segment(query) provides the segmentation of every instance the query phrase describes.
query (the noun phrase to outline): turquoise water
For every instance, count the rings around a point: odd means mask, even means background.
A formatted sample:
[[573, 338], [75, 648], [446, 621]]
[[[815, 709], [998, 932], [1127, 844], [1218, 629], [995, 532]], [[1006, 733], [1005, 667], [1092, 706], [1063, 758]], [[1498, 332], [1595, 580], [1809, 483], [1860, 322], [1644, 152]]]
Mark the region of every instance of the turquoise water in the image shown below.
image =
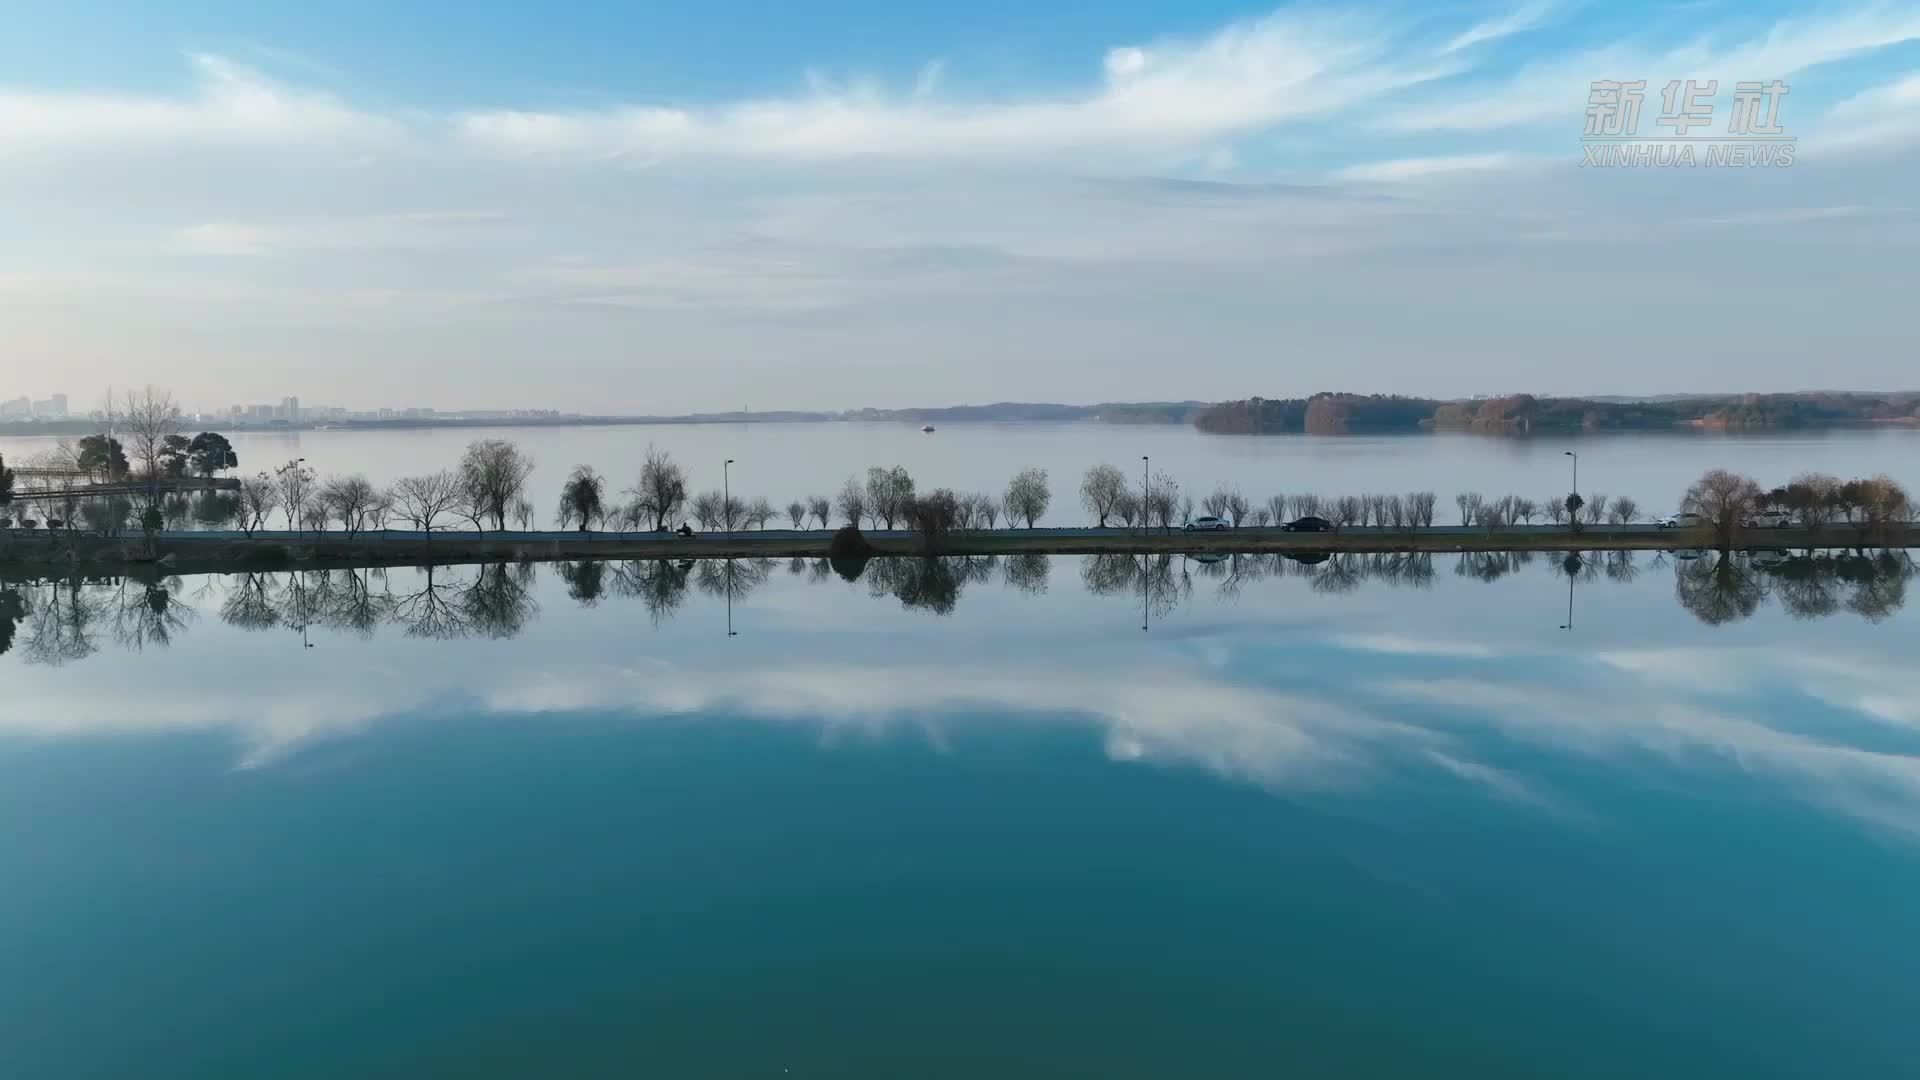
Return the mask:
[[854, 583], [811, 564], [476, 569], [14, 585], [19, 611], [0, 674], [0, 1077], [669, 1076], [956, 1077], [1001, 1076], [1892, 1077], [1920, 1069], [1909, 1008], [1920, 986], [1920, 625], [1903, 604], [1909, 561], [1844, 560], [1789, 573], [1740, 560], [1487, 561], [1428, 561], [1040, 561], [870, 565]]

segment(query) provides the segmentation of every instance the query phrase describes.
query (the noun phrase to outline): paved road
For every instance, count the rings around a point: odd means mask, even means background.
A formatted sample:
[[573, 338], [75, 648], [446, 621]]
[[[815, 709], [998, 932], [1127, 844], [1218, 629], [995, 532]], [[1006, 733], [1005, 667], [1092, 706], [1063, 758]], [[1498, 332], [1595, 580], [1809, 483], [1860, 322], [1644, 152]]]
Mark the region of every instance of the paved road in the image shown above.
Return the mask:
[[[413, 541], [484, 539], [499, 542], [630, 542], [673, 538], [672, 534], [660, 534], [648, 531], [630, 532], [561, 530], [503, 531], [442, 530], [433, 532], [392, 529], [365, 531], [350, 539]], [[234, 530], [165, 530], [157, 535], [167, 541], [214, 541], [243, 539], [289, 542], [340, 541], [351, 538], [341, 530], [321, 531], [260, 530], [250, 533]], [[954, 535], [1014, 540], [1026, 537], [1060, 539], [1121, 539], [1143, 535], [1140, 529], [1083, 527], [1044, 528], [955, 531]], [[769, 529], [697, 533], [689, 541], [734, 539], [771, 541], [830, 538], [834, 530]], [[1192, 533], [1195, 537], [1210, 538], [1229, 535], [1253, 537], [1318, 535], [1289, 533], [1278, 527], [1245, 527], [1231, 530]], [[1489, 533], [1479, 526], [1436, 526], [1412, 531], [1414, 535], [1437, 537], [1483, 537]], [[1566, 527], [1550, 525], [1520, 525], [1500, 528], [1497, 535], [1518, 537], [1567, 535]], [[1339, 530], [1340, 536], [1387, 537], [1408, 535], [1409, 530], [1375, 527], [1352, 527]], [[1652, 524], [1595, 527], [1594, 531], [1608, 535], [1670, 533]], [[865, 530], [869, 539], [910, 539], [910, 530]], [[144, 538], [142, 531], [126, 529], [112, 534], [114, 539], [135, 540]], [[1183, 533], [1183, 529], [1152, 529], [1145, 532], [1152, 537]]]

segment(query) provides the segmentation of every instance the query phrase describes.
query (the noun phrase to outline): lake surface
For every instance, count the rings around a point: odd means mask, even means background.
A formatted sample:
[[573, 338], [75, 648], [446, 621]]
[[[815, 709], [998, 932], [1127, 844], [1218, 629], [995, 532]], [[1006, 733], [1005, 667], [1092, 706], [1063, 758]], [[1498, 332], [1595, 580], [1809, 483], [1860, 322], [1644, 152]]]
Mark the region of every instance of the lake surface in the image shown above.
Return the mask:
[[472, 567], [88, 582], [11, 582], [0, 603], [0, 1077], [967, 1077], [992, 1076], [1893, 1077], [1920, 1071], [1911, 1009], [1920, 981], [1920, 618], [1904, 603], [1915, 565], [1904, 554], [1795, 559], [1608, 555], [1181, 559], [1047, 558], [872, 562], [852, 581], [813, 561]]
[[[1076, 491], [1087, 468], [1104, 461], [1137, 476], [1145, 454], [1198, 499], [1221, 483], [1236, 485], [1259, 505], [1270, 495], [1308, 492], [1329, 495], [1428, 490], [1438, 493], [1446, 521], [1455, 493], [1518, 494], [1538, 500], [1563, 495], [1571, 486], [1569, 448], [1581, 454], [1581, 491], [1635, 498], [1645, 514], [1672, 512], [1686, 487], [1709, 467], [1735, 468], [1772, 486], [1810, 469], [1851, 477], [1886, 473], [1920, 489], [1920, 428], [1731, 435], [1702, 433], [1642, 434], [1520, 439], [1457, 433], [1379, 436], [1215, 436], [1181, 425], [1131, 426], [1085, 423], [949, 424], [929, 436], [910, 423], [732, 424], [250, 433], [232, 436], [244, 471], [256, 471], [303, 456], [321, 476], [359, 472], [378, 482], [454, 465], [469, 440], [491, 437], [514, 439], [537, 460], [531, 498], [544, 521], [572, 467], [587, 463], [608, 476], [615, 491], [633, 485], [647, 446], [666, 448], [688, 469], [693, 490], [721, 489], [723, 461], [732, 457], [731, 489], [742, 497], [767, 496], [780, 508], [796, 497], [835, 493], [847, 478], [875, 465], [904, 465], [924, 488], [1001, 492], [1014, 473], [1033, 465], [1049, 470], [1055, 497], [1043, 524], [1074, 525], [1086, 522]], [[54, 439], [0, 438], [0, 454], [16, 463], [54, 446]]]

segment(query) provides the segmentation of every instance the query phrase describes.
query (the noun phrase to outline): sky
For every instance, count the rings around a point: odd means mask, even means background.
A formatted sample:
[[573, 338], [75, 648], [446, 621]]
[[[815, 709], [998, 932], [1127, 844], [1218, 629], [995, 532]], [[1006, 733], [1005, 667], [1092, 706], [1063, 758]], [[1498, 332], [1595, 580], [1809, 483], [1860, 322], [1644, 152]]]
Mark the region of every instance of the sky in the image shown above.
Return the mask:
[[[1912, 388], [1909, 308], [1920, 241], [1920, 5], [1549, 1], [1270, 6], [1198, 0], [751, 3], [35, 3], [0, 0], [0, 398], [67, 392], [78, 408], [110, 387], [157, 383], [202, 410], [283, 398], [343, 406], [544, 407], [607, 413], [1289, 396], [1330, 389], [1439, 395]], [[1708, 136], [1725, 134], [1736, 81], [1783, 82], [1777, 120], [1796, 151], [1791, 167], [1590, 167], [1582, 144], [1593, 81], [1646, 80], [1638, 135], [1661, 138], [1662, 90], [1671, 80], [1717, 80]]]

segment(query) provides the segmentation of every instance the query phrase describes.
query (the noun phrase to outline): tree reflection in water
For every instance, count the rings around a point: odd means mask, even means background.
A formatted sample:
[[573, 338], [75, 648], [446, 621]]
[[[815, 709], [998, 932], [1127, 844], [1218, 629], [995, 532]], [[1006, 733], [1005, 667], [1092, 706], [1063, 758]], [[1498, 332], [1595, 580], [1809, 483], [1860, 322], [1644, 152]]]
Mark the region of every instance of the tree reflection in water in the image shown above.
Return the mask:
[[734, 602], [743, 601], [753, 590], [769, 581], [773, 564], [769, 559], [730, 559], [708, 560], [698, 563], [694, 570], [695, 585], [703, 594]]
[[26, 619], [28, 609], [26, 600], [19, 590], [11, 587], [0, 588], [0, 655], [4, 655], [11, 649], [19, 624]]
[[[39, 665], [61, 665], [93, 655], [106, 635], [127, 651], [166, 647], [193, 626], [198, 612], [215, 603], [221, 622], [247, 631], [322, 629], [369, 639], [385, 626], [419, 639], [512, 638], [536, 618], [535, 563], [493, 563], [475, 566], [248, 572], [189, 581], [156, 573], [118, 577], [63, 576], [0, 582], [0, 651]], [[1672, 573], [1677, 603], [1703, 623], [1721, 626], [1751, 617], [1772, 599], [1795, 620], [1819, 619], [1847, 613], [1876, 623], [1901, 609], [1916, 565], [1907, 551], [1812, 553], [1669, 553], [1644, 560], [1631, 551], [1559, 553], [1463, 553], [1454, 562], [1455, 575], [1473, 581], [1500, 581], [1539, 560], [1570, 588], [1635, 581], [1648, 571]], [[1295, 578], [1317, 593], [1342, 594], [1369, 583], [1426, 589], [1433, 583], [1433, 558], [1422, 553], [1290, 553], [1196, 557], [1173, 555], [1094, 555], [1080, 559], [1080, 582], [1092, 595], [1128, 598], [1149, 617], [1165, 616], [1191, 600], [1197, 585], [1214, 602], [1234, 599], [1261, 579]], [[907, 608], [942, 615], [954, 612], [969, 588], [1000, 587], [1034, 595], [1048, 592], [1053, 558], [1022, 556], [955, 558], [894, 557], [834, 564], [825, 559], [787, 560], [787, 573], [817, 584], [839, 575], [863, 582], [872, 598], [894, 598]], [[690, 588], [730, 604], [747, 601], [781, 564], [765, 559], [563, 562], [552, 569], [574, 602], [586, 606], [638, 599], [656, 627], [672, 619], [686, 603]]]
[[1722, 555], [1688, 560], [1675, 567], [1675, 593], [1679, 603], [1697, 618], [1710, 625], [1720, 625], [1748, 618], [1757, 611], [1766, 594], [1762, 575], [1731, 555]]
[[[1146, 611], [1155, 616], [1170, 614], [1192, 593], [1192, 568], [1184, 564], [1190, 560], [1169, 554], [1136, 556], [1132, 555], [1109, 554], [1088, 557], [1082, 568], [1082, 580], [1088, 591], [1097, 595], [1130, 595], [1138, 597]], [[1183, 564], [1176, 567], [1176, 558]]]
[[161, 577], [156, 574], [143, 578], [120, 578], [108, 605], [114, 639], [129, 651], [143, 651], [148, 645], [164, 649], [190, 625], [196, 613], [189, 605], [177, 599], [175, 595], [183, 589], [183, 581], [177, 577]]
[[1050, 561], [1048, 556], [1030, 553], [1007, 556], [1004, 566], [1005, 580], [1010, 587], [1028, 595], [1041, 595], [1048, 591]]
[[596, 606], [606, 588], [606, 562], [598, 560], [578, 560], [560, 563], [558, 568], [561, 578], [568, 584], [568, 596], [583, 606]]
[[693, 565], [690, 560], [675, 561], [655, 559], [622, 562], [614, 568], [612, 586], [615, 593], [621, 596], [642, 599], [655, 626], [672, 617], [684, 602]]

